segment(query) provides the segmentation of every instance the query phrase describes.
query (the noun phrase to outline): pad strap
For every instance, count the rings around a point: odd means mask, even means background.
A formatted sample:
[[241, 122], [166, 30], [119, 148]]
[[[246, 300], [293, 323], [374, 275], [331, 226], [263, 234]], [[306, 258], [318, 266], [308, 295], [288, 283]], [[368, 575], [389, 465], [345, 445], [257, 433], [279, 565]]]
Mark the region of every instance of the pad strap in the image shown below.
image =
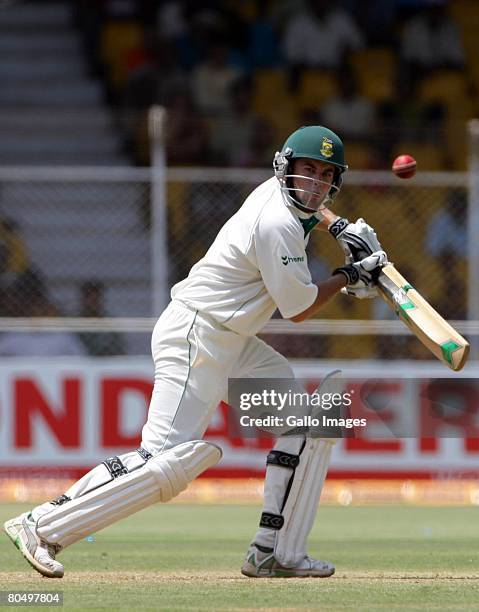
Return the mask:
[[69, 496], [62, 494], [64, 495], [62, 495], [55, 499], [50, 502], [53, 505], [58, 506], [63, 504], [67, 502], [67, 501], [71, 501], [71, 499]]
[[288, 468], [294, 470], [298, 465], [300, 459], [298, 455], [288, 453], [283, 451], [275, 450], [271, 450], [268, 455], [266, 461], [267, 465], [276, 465], [282, 467]]
[[267, 512], [263, 512], [260, 521], [259, 526], [265, 528], [276, 530], [280, 530], [283, 526], [284, 522], [284, 516]]
[[142, 447], [140, 447], [137, 449], [137, 453], [142, 457], [142, 459], [146, 462], [152, 458], [154, 456]]
[[[175, 446], [144, 463], [136, 451], [123, 455], [121, 459], [115, 456], [108, 459], [85, 475], [77, 484], [75, 497], [71, 491], [67, 491], [71, 501], [57, 506], [49, 504], [51, 509], [38, 518], [36, 530], [39, 537], [48, 543], [57, 545], [63, 548], [134, 513], [160, 501], [168, 501], [186, 488], [187, 484], [196, 478], [199, 474], [219, 461], [221, 457], [221, 450], [213, 444], [202, 440], [193, 440]], [[76, 490], [74, 484], [70, 489]], [[107, 467], [108, 475], [104, 473]], [[125, 464], [130, 466], [129, 471]]]
[[338, 218], [328, 226], [328, 231], [333, 237], [338, 238], [340, 235], [346, 228], [349, 224], [349, 220], [345, 218]]
[[113, 456], [106, 459], [101, 463], [107, 468], [111, 475], [113, 479], [115, 479], [122, 475], [128, 474], [128, 470], [118, 456]]
[[[300, 460], [300, 455], [290, 453], [280, 450], [271, 450], [268, 455], [266, 461], [267, 465], [272, 465], [292, 470], [292, 473], [288, 484], [286, 488], [285, 495], [282, 503], [281, 510], [282, 511], [287, 500], [296, 469], [298, 467]], [[262, 512], [259, 526], [261, 527], [278, 531], [283, 527], [284, 521], [284, 517], [280, 514], [276, 514], [268, 512]], [[303, 443], [300, 453], [304, 447]]]

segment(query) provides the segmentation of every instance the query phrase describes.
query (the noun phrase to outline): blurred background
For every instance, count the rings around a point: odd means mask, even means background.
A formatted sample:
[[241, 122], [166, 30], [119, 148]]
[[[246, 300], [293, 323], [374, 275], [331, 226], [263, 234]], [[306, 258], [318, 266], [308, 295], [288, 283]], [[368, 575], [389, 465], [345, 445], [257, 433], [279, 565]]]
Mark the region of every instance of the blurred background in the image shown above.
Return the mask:
[[[479, 305], [477, 234], [479, 230], [478, 181], [473, 171], [479, 155], [477, 127], [468, 122], [479, 114], [479, 4], [474, 0], [279, 0], [275, 1], [101, 0], [0, 0], [0, 368], [3, 372], [4, 450], [15, 444], [13, 461], [0, 457], [3, 466], [31, 465], [34, 457], [45, 464], [43, 446], [57, 448], [61, 465], [85, 466], [107, 448], [121, 450], [137, 438], [149, 392], [151, 329], [167, 300], [169, 290], [205, 252], [225, 220], [235, 212], [252, 189], [272, 174], [272, 158], [287, 136], [300, 125], [322, 123], [341, 134], [349, 167], [336, 212], [353, 220], [361, 215], [374, 226], [385, 249], [406, 278], [447, 318], [473, 333]], [[295, 362], [299, 375], [328, 371], [332, 364], [354, 365], [358, 359], [372, 372], [402, 370], [411, 377], [422, 367], [436, 373], [434, 359], [379, 300], [361, 301], [340, 296], [322, 310], [317, 325], [291, 336], [277, 327], [261, 336]], [[60, 405], [74, 414], [75, 399], [92, 403], [85, 411], [84, 431], [97, 422], [109, 392], [120, 398], [101, 377], [120, 376], [130, 381], [135, 371], [142, 380], [125, 388], [138, 394], [117, 438], [89, 444], [61, 435], [35, 428], [29, 410], [54, 429]], [[341, 262], [341, 254], [327, 235], [311, 239], [308, 256], [314, 279], [320, 279]], [[389, 171], [393, 158], [402, 152], [415, 156], [420, 172], [410, 181], [399, 180]], [[32, 428], [32, 440], [19, 432], [28, 422]], [[81, 383], [77, 391], [68, 384], [77, 374]], [[247, 468], [246, 454], [233, 465]], [[353, 322], [345, 333], [341, 321]]]
[[[468, 318], [467, 176], [468, 148], [467, 120], [477, 115], [479, 74], [479, 8], [474, 0], [345, 0], [333, 3], [319, 0], [261, 2], [125, 0], [3, 1], [0, 6], [0, 256], [1, 316], [45, 316], [122, 317], [158, 316], [165, 299], [154, 301], [152, 291], [159, 264], [152, 261], [152, 184], [149, 172], [140, 170], [151, 165], [153, 145], [147, 114], [153, 105], [165, 107], [167, 115], [162, 141], [169, 169], [185, 168], [166, 175], [165, 215], [160, 217], [166, 262], [161, 272], [168, 287], [183, 277], [208, 247], [219, 228], [255, 186], [271, 174], [272, 157], [289, 133], [302, 124], [323, 123], [342, 135], [351, 172], [337, 205], [339, 213], [352, 218], [363, 215], [375, 228], [390, 257], [448, 319]], [[391, 343], [372, 337], [359, 337], [347, 348], [331, 336], [307, 342], [289, 338], [286, 347], [292, 357], [405, 357], [429, 358], [420, 346], [403, 338]], [[86, 338], [64, 345], [63, 349], [88, 354], [149, 353], [148, 334]], [[392, 316], [381, 303], [364, 303], [341, 296], [322, 312], [323, 318], [378, 319]], [[340, 262], [340, 254], [325, 237], [312, 241], [309, 257], [314, 275], [319, 279]], [[399, 152], [415, 156], [421, 174], [412, 182], [374, 175], [370, 171], [386, 171]], [[8, 339], [0, 337], [0, 355], [8, 353]], [[232, 170], [214, 173], [216, 166]], [[428, 172], [443, 172], [426, 179]]]

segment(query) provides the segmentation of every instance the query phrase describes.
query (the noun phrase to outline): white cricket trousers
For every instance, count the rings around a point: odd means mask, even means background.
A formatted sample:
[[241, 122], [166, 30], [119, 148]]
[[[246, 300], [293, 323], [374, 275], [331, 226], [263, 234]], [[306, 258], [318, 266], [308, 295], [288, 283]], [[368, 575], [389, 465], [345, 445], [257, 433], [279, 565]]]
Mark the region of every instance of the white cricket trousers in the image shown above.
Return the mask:
[[188, 307], [178, 300], [173, 300], [159, 318], [152, 335], [152, 353], [155, 366], [154, 386], [147, 421], [142, 430], [142, 447], [154, 455], [187, 441], [202, 438], [219, 402], [227, 399], [228, 378], [295, 378], [292, 369], [286, 358], [258, 338], [239, 335], [216, 322], [210, 317]]
[[[202, 438], [219, 402], [227, 397], [228, 378], [294, 378], [292, 368], [284, 357], [258, 338], [243, 336], [227, 329], [210, 318], [174, 299], [158, 320], [152, 335], [152, 352], [155, 365], [155, 380], [147, 421], [143, 428], [141, 447], [155, 456], [181, 444]], [[274, 450], [268, 457], [265, 482], [263, 511], [259, 527], [254, 539], [256, 543], [277, 550], [280, 557], [293, 565], [306, 556], [306, 539], [313, 522], [319, 497], [329, 461], [330, 449], [321, 469], [316, 466], [308, 481], [305, 475], [312, 460], [310, 456], [303, 456], [300, 466], [301, 473], [295, 481], [295, 469], [290, 460], [298, 461], [305, 445], [304, 437], [285, 436], [277, 439]], [[36, 507], [31, 511], [35, 521], [39, 521], [43, 516], [56, 511], [65, 516], [65, 528], [75, 531], [76, 515], [69, 515], [67, 504], [65, 510], [52, 510], [52, 505], [56, 507], [72, 500], [78, 505], [78, 499], [106, 484], [103, 497], [114, 487], [111, 483], [118, 475], [107, 460], [89, 472], [58, 499]], [[118, 500], [116, 492], [107, 502], [103, 499], [102, 514], [106, 518], [101, 525], [96, 521], [100, 505], [95, 510], [92, 521], [82, 535], [95, 531], [95, 526], [101, 528], [115, 521], [115, 515], [108, 517], [105, 509], [109, 505], [113, 513]], [[134, 451], [112, 458], [133, 473], [146, 461], [142, 453]], [[65, 542], [73, 542], [72, 535], [65, 531]], [[47, 519], [43, 519], [45, 534], [49, 525]], [[283, 531], [277, 521], [288, 523]], [[307, 482], [306, 491], [302, 492], [301, 486], [303, 481]], [[105, 483], [105, 469], [109, 472]]]

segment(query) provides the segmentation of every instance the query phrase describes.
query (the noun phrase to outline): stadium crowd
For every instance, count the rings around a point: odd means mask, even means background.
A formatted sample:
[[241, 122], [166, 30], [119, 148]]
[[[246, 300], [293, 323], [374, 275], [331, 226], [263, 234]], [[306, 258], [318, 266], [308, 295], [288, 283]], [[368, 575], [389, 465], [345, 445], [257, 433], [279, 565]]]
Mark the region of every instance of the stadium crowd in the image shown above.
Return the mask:
[[[394, 155], [406, 151], [415, 156], [422, 170], [466, 170], [467, 142], [464, 123], [477, 112], [479, 8], [470, 0], [343, 0], [333, 3], [322, 0], [231, 1], [211, 0], [199, 3], [188, 0], [71, 0], [74, 22], [79, 31], [91, 75], [103, 83], [105, 95], [132, 164], [149, 165], [150, 157], [147, 123], [148, 109], [155, 103], [167, 108], [166, 146], [169, 165], [271, 168], [272, 154], [299, 124], [323, 123], [343, 136], [347, 160], [352, 169], [387, 169]], [[465, 318], [466, 214], [464, 189], [438, 190], [431, 211], [417, 215], [421, 196], [412, 206], [410, 226], [403, 202], [397, 202], [404, 229], [395, 236], [381, 227], [381, 217], [371, 219], [411, 279], [416, 276], [402, 260], [401, 234], [417, 240], [429, 271], [448, 264], [454, 283], [443, 285], [440, 274], [417, 280], [426, 288], [432, 302], [455, 287], [445, 317]], [[50, 297], [46, 275], [31, 261], [19, 227], [11, 216], [0, 214], [0, 316], [104, 316], [105, 295], [112, 280], [96, 269], [75, 286], [77, 308], [60, 308]], [[170, 283], [178, 281], [204, 252], [242, 194], [239, 186], [206, 184], [176, 185], [179, 195], [170, 194], [169, 246], [179, 254], [170, 267]], [[117, 335], [83, 334], [66, 340], [60, 351], [76, 354], [108, 355], [127, 351]], [[340, 296], [323, 316], [335, 318], [383, 318], [389, 315], [379, 303], [372, 308]], [[311, 247], [310, 262], [315, 276], [321, 278], [331, 266], [318, 244]], [[332, 340], [311, 343], [311, 356], [340, 355]], [[367, 193], [368, 200], [394, 211], [397, 196], [391, 193]], [[348, 206], [361, 210], [361, 191], [348, 190]], [[8, 354], [14, 344], [1, 336], [0, 354]], [[370, 351], [380, 355], [392, 349], [379, 341]], [[184, 235], [195, 232], [196, 242], [183, 249]], [[363, 341], [358, 342], [358, 354], [368, 354]], [[437, 243], [447, 226], [449, 239]], [[53, 342], [43, 344], [55, 352]], [[397, 352], [411, 350], [398, 345]], [[143, 229], [149, 231], [148, 218]]]
[[211, 0], [199, 3], [188, 0], [104, 0], [94, 3], [76, 0], [76, 22], [81, 31], [92, 71], [103, 78], [107, 97], [117, 112], [127, 150], [138, 164], [149, 163], [146, 113], [151, 104], [163, 104], [169, 111], [167, 141], [170, 164], [207, 164], [257, 167], [270, 164], [271, 150], [299, 123], [324, 122], [344, 136], [354, 166], [382, 168], [386, 157], [405, 145], [431, 170], [447, 167], [463, 169], [466, 155], [457, 156], [457, 129], [476, 109], [477, 53], [471, 53], [471, 16], [467, 0], [450, 3], [445, 0], [344, 0], [332, 3], [325, 0], [232, 1]]

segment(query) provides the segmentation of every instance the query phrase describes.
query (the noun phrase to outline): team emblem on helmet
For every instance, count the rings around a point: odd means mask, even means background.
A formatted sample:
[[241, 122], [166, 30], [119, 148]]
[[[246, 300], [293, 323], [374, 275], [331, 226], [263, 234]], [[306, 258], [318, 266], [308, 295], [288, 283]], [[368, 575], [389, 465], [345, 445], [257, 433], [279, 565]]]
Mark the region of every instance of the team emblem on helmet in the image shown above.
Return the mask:
[[320, 151], [323, 156], [327, 158], [331, 158], [334, 154], [333, 147], [333, 141], [327, 137], [323, 137], [322, 141], [322, 145]]

